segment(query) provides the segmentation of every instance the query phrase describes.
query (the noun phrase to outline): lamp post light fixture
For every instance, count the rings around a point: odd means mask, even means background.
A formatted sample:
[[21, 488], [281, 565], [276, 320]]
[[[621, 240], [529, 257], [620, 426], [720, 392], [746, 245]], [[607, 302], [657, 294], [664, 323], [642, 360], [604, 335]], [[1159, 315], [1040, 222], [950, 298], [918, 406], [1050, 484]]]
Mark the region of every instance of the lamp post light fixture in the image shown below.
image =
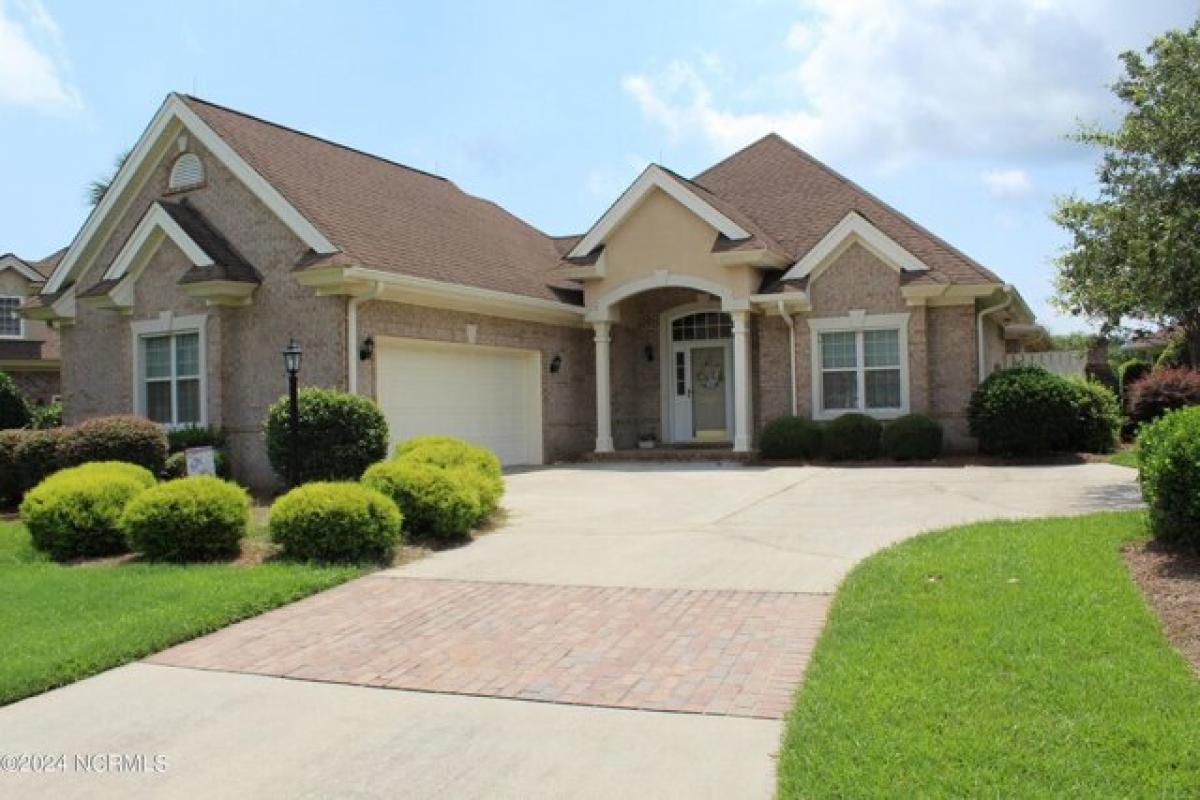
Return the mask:
[[287, 346], [282, 352], [284, 360], [285, 369], [288, 377], [289, 399], [289, 424], [290, 444], [289, 473], [288, 480], [291, 485], [295, 485], [296, 473], [295, 466], [299, 444], [298, 376], [302, 361], [302, 350], [295, 338], [291, 337]]

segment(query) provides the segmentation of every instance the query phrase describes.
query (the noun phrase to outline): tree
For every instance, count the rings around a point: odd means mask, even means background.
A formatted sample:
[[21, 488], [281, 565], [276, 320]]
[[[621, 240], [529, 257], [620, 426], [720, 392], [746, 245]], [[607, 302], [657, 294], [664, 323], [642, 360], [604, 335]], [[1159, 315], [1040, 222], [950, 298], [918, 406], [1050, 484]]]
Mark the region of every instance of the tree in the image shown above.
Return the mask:
[[89, 204], [94, 207], [100, 203], [119, 171], [131, 154], [132, 150], [126, 150], [115, 158], [111, 172], [105, 176], [91, 181], [86, 188], [86, 198]]
[[1056, 302], [1062, 309], [1100, 321], [1105, 331], [1119, 325], [1122, 318], [1140, 318], [1180, 327], [1186, 334], [1191, 365], [1200, 366], [1200, 19], [1187, 30], [1173, 30], [1155, 39], [1143, 55], [1133, 51], [1120, 54], [1125, 74], [1111, 87], [1127, 112], [1116, 131], [1083, 125], [1072, 138], [1103, 149], [1097, 174], [1100, 190], [1098, 199], [1087, 200], [1072, 196], [1058, 199], [1052, 218], [1072, 235], [1071, 243], [1057, 260]]

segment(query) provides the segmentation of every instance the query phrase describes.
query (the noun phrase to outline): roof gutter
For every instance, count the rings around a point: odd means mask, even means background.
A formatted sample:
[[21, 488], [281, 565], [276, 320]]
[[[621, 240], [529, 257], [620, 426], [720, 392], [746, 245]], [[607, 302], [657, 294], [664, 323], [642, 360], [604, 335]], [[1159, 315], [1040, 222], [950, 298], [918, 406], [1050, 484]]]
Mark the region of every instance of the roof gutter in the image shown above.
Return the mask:
[[978, 382], [982, 383], [987, 376], [985, 363], [986, 351], [986, 345], [984, 337], [984, 324], [985, 318], [1007, 308], [1013, 303], [1016, 296], [1015, 290], [1011, 284], [1004, 284], [1001, 288], [1005, 296], [1002, 301], [992, 306], [986, 307], [977, 314], [977, 340], [978, 352], [977, 356], [978, 376]]
[[796, 338], [795, 320], [787, 310], [785, 300], [778, 300], [778, 310], [789, 330], [790, 381], [791, 416], [796, 416], [798, 412], [797, 385]]
[[348, 374], [347, 385], [349, 393], [358, 394], [358, 307], [361, 303], [377, 299], [382, 294], [383, 286], [381, 282], [375, 282], [366, 294], [351, 296], [348, 301], [347, 330], [347, 362]]

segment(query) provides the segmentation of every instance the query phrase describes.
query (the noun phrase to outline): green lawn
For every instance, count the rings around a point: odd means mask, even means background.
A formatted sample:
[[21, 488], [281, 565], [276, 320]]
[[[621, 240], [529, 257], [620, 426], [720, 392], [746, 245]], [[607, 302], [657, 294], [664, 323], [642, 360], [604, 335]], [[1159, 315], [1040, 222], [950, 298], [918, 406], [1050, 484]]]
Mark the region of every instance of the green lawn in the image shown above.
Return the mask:
[[784, 798], [859, 797], [1200, 797], [1200, 682], [1164, 639], [1159, 624], [1130, 579], [1118, 552], [1123, 543], [1145, 536], [1143, 515], [1133, 512], [1071, 518], [969, 525], [916, 538], [869, 558], [848, 577], [838, 595], [789, 719], [779, 763], [779, 795]]
[[358, 575], [362, 570], [279, 563], [250, 566], [218, 565], [178, 566], [139, 564], [64, 567], [44, 560], [30, 545], [25, 528], [17, 523], [0, 523], [0, 705], [79, 679], [329, 587]]
[[1136, 469], [1138, 465], [1137, 453], [1135, 449], [1131, 448], [1116, 451], [1109, 458], [1109, 463], [1115, 464]]

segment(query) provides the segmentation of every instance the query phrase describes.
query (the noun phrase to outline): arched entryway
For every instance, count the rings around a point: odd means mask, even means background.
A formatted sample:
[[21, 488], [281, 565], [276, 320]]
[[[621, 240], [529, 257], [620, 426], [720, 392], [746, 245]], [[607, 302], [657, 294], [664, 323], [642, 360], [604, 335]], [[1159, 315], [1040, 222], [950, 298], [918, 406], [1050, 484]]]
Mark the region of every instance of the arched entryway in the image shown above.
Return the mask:
[[660, 316], [661, 390], [663, 441], [672, 443], [715, 442], [732, 442], [734, 401], [733, 382], [733, 319], [715, 302], [689, 304], [670, 309]]

